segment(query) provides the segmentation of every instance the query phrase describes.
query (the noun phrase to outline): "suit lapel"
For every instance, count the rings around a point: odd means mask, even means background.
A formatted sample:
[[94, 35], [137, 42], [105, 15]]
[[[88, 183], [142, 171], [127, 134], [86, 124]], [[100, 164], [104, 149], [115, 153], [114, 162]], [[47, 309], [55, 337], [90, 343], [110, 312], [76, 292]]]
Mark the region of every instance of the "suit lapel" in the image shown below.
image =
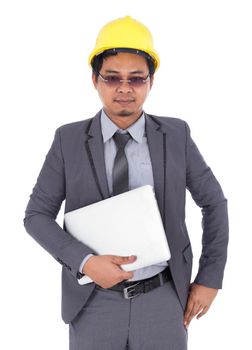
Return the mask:
[[90, 162], [94, 176], [96, 182], [100, 193], [103, 199], [107, 198], [109, 197], [109, 193], [107, 179], [105, 164], [104, 151], [104, 147], [102, 133], [101, 129], [100, 118], [101, 112], [98, 112], [94, 118], [93, 118], [88, 131], [89, 138], [86, 142], [86, 146]]
[[[153, 171], [155, 193], [161, 215], [164, 221], [165, 211], [165, 170], [166, 166], [165, 141], [165, 136], [159, 123], [151, 116], [146, 114], [146, 132], [152, 165]], [[108, 187], [104, 154], [104, 147], [101, 128], [100, 119], [101, 112], [98, 112], [91, 122], [88, 132], [89, 137], [86, 142], [86, 146], [90, 162], [96, 182], [102, 198], [104, 199], [110, 197]]]
[[165, 156], [166, 156], [165, 151], [165, 140], [164, 135], [165, 135], [162, 131], [160, 126], [157, 121], [152, 118], [151, 116], [146, 114], [146, 131], [151, 160], [152, 164], [154, 181], [154, 185], [155, 193], [157, 200], [159, 208], [163, 220], [164, 222], [165, 216], [165, 165], [166, 161]]

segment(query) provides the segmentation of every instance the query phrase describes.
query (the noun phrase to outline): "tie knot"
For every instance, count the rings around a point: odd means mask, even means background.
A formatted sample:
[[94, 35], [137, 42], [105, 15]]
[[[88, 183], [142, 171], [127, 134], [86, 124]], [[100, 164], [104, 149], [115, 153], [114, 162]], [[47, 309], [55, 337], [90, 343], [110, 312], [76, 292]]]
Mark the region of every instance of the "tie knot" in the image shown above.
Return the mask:
[[123, 134], [116, 132], [113, 137], [116, 144], [118, 148], [124, 148], [131, 137], [131, 136], [128, 132], [124, 134]]

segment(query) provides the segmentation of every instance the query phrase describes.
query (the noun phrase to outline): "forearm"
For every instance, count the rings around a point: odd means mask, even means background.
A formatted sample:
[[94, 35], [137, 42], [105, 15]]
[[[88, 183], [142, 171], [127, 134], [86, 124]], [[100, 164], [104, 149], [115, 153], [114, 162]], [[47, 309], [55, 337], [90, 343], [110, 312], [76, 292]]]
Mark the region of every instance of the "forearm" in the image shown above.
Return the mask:
[[95, 252], [77, 240], [61, 228], [54, 219], [42, 214], [38, 214], [30, 216], [27, 214], [24, 220], [24, 224], [27, 232], [48, 252], [59, 262], [64, 266], [76, 277], [79, 271], [79, 267], [83, 259], [83, 257], [91, 253]]
[[212, 288], [221, 289], [225, 265], [227, 258], [228, 234], [228, 224], [227, 201], [223, 199], [221, 202], [202, 209], [203, 216], [202, 221], [203, 230], [202, 245], [202, 251], [199, 263], [199, 268], [198, 273], [194, 282]]

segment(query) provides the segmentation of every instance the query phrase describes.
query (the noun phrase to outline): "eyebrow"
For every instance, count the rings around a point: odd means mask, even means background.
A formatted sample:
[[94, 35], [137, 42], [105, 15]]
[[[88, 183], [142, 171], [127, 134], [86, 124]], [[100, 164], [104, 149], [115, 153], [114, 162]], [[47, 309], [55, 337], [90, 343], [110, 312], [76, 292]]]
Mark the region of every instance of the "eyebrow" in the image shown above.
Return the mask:
[[[142, 74], [145, 72], [142, 70], [137, 70], [133, 71], [130, 71], [129, 74]], [[120, 72], [115, 70], [108, 69], [107, 68], [106, 73], [109, 73], [120, 74]]]

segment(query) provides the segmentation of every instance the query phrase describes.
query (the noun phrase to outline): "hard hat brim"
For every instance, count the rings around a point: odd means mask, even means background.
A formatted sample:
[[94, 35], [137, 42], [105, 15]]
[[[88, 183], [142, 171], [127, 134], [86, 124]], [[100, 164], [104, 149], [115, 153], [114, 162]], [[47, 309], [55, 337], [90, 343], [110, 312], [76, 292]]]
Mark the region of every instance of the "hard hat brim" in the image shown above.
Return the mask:
[[153, 62], [155, 67], [155, 71], [159, 68], [160, 62], [159, 58], [156, 52], [152, 51], [147, 52], [146, 50], [142, 50], [138, 48], [128, 48], [116, 47], [118, 48], [112, 47], [103, 47], [105, 48], [101, 48], [94, 50], [93, 51], [90, 55], [88, 59], [88, 63], [91, 67], [92, 65], [93, 59], [103, 53], [108, 51], [115, 52], [128, 52], [141, 55], [148, 59], [151, 59]]

